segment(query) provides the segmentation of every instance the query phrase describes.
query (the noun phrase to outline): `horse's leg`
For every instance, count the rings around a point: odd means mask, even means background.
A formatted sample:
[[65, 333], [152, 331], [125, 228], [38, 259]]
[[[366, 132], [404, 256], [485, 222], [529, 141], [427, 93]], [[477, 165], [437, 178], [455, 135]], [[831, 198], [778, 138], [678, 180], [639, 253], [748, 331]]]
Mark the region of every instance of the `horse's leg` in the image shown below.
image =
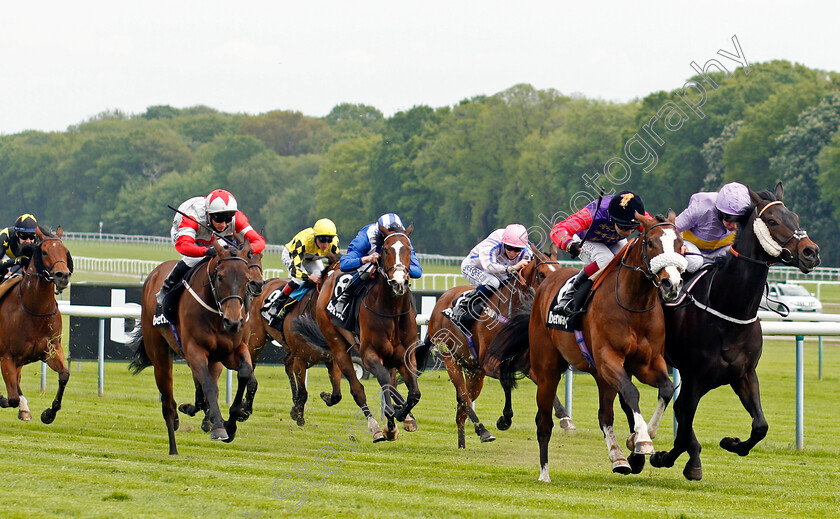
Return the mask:
[[742, 441], [737, 437], [725, 437], [720, 442], [720, 446], [724, 449], [742, 456], [746, 456], [754, 446], [766, 436], [768, 429], [768, 425], [763, 412], [760, 400], [759, 382], [754, 368], [737, 381], [731, 384], [731, 386], [752, 418], [751, 432], [748, 440]]
[[304, 418], [305, 405], [308, 399], [308, 392], [306, 388], [306, 374], [307, 366], [303, 359], [296, 357], [291, 364], [291, 377], [293, 389], [293, 407], [290, 412], [290, 416], [295, 420], [297, 425], [301, 426], [305, 425], [305, 416]]
[[351, 359], [345, 348], [339, 355], [334, 356], [334, 362], [337, 363], [341, 372], [347, 379], [350, 386], [350, 390], [356, 404], [362, 411], [367, 421], [367, 427], [373, 434], [372, 438], [374, 443], [386, 440], [385, 433], [381, 430], [379, 425], [372, 415], [367, 403], [364, 388], [356, 376], [355, 370]]
[[246, 344], [243, 341], [235, 353], [235, 357], [236, 363], [229, 366], [230, 369], [236, 369], [238, 382], [236, 393], [229, 409], [229, 420], [224, 422], [224, 426], [228, 434], [228, 438], [222, 440], [229, 443], [234, 440], [237, 428], [237, 422], [242, 421], [243, 411], [243, 397], [246, 389], [254, 375], [249, 351]]
[[258, 382], [255, 376], [255, 362], [252, 366], [251, 376], [247, 383], [245, 396], [243, 398], [241, 415], [238, 420], [242, 422], [247, 420], [253, 412], [253, 403], [258, 387]]
[[[467, 390], [466, 383], [461, 366], [451, 355], [446, 355], [443, 360], [446, 366], [449, 377], [456, 391], [456, 415], [455, 419], [457, 428], [458, 448], [465, 449], [465, 422], [467, 417], [468, 409], [472, 410], [472, 403]], [[475, 424], [480, 423], [476, 416], [475, 420], [471, 418]]]
[[[468, 371], [467, 376], [467, 384], [470, 398], [474, 404], [480, 394], [483, 387], [485, 375], [482, 369], [481, 371]], [[491, 442], [496, 439], [486, 428], [484, 425], [477, 421], [477, 416], [471, 405], [467, 412], [469, 416], [470, 412], [475, 418], [475, 420], [471, 419], [475, 425], [475, 432], [480, 438], [482, 442]]]
[[184, 344], [185, 358], [201, 388], [206, 406], [206, 415], [211, 424], [210, 440], [226, 440], [228, 436], [218, 404], [218, 397], [219, 391], [217, 383], [210, 370], [208, 352], [198, 345], [194, 344]]
[[501, 377], [500, 381], [505, 397], [505, 402], [502, 415], [497, 420], [497, 429], [504, 431], [511, 427], [513, 414], [512, 405], [512, 393], [514, 381], [512, 378]]
[[371, 373], [375, 376], [381, 387], [381, 394], [382, 414], [387, 418], [387, 424], [385, 434], [387, 440], [392, 441], [397, 438], [397, 429], [395, 423], [395, 410], [392, 401], [391, 373], [381, 362], [379, 358], [372, 354], [368, 353], [365, 363]]
[[621, 474], [629, 474], [632, 470], [632, 468], [622, 451], [614, 432], [614, 411], [613, 407], [616, 394], [618, 393], [610, 383], [600, 377], [596, 377], [599, 394], [599, 409], [598, 414], [600, 426], [604, 435], [608, 451], [608, 456], [612, 464], [612, 471]]
[[0, 406], [5, 407], [18, 407], [20, 399], [18, 391], [18, 375], [19, 369], [14, 360], [8, 356], [4, 356], [0, 361], [0, 369], [2, 369], [3, 376], [6, 383], [7, 393], [7, 398], [0, 399]]
[[70, 375], [70, 371], [66, 365], [63, 351], [59, 343], [46, 359], [47, 364], [50, 368], [58, 373], [58, 390], [50, 408], [45, 409], [42, 413], [41, 417], [42, 423], [49, 424], [54, 421], [56, 414], [61, 408], [63, 396]]
[[[161, 398], [162, 413], [167, 427], [170, 448], [169, 455], [178, 455], [174, 432], [179, 428], [179, 423], [173, 389], [172, 359], [165, 355], [158, 362], [153, 362], [155, 379]], [[150, 357], [154, 361], [154, 357]]]
[[684, 452], [688, 452], [689, 459], [684, 468], [683, 473], [688, 480], [700, 480], [702, 476], [702, 466], [700, 458], [701, 446], [693, 430], [693, 422], [699, 401], [708, 390], [699, 388], [695, 379], [684, 375], [679, 396], [674, 405], [674, 413], [677, 423], [677, 428], [673, 448], [669, 451], [660, 451], [651, 456], [651, 465], [655, 467], [672, 467], [679, 456]]
[[565, 365], [565, 361], [561, 358], [560, 354], [551, 342], [550, 338], [544, 336], [549, 330], [541, 330], [542, 340], [535, 340], [533, 330], [530, 334], [531, 338], [530, 353], [532, 358], [530, 376], [538, 387], [536, 398], [538, 408], [535, 419], [540, 453], [540, 470], [539, 481], [550, 482], [548, 459], [548, 452], [553, 425], [553, 404], [562, 371], [560, 367]]
[[321, 392], [320, 396], [327, 406], [335, 406], [342, 398], [340, 382], [341, 380], [341, 371], [337, 362], [331, 357], [323, 360], [328, 367], [328, 372], [332, 389], [332, 393]]
[[565, 430], [570, 430], [568, 431], [576, 430], [576, 427], [571, 417], [566, 409], [561, 402], [559, 398], [555, 395], [554, 403], [554, 407], [555, 415], [559, 420], [560, 426]]

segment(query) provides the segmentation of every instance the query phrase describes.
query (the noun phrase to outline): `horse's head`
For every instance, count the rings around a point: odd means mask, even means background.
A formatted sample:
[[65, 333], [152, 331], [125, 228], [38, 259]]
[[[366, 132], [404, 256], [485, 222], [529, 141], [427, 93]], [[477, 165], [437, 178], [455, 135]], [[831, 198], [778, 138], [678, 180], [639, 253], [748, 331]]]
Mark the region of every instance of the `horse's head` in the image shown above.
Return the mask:
[[687, 262], [682, 252], [683, 240], [676, 230], [674, 223], [676, 216], [673, 210], [669, 210], [667, 217], [659, 215], [653, 218], [648, 218], [636, 212], [636, 217], [642, 224], [644, 228], [641, 238], [642, 256], [654, 284], [658, 286], [661, 296], [666, 302], [675, 301], [681, 289], [683, 281], [681, 275], [685, 270]]
[[405, 294], [409, 286], [409, 271], [411, 246], [410, 235], [413, 230], [413, 223], [406, 230], [402, 231], [384, 229], [380, 225], [380, 230], [382, 234], [382, 243], [379, 264], [379, 270], [387, 281], [395, 296], [401, 296]]
[[60, 293], [68, 286], [73, 269], [72, 257], [62, 241], [63, 230], [60, 226], [55, 234], [44, 227], [38, 226], [36, 233], [37, 240], [31, 251], [30, 269], [34, 269], [35, 274], [50, 284], [54, 282], [56, 293]]
[[551, 272], [557, 271], [560, 267], [553, 249], [551, 254], [546, 254], [535, 248], [533, 250], [534, 256], [530, 263], [519, 272], [526, 285], [535, 288], [541, 284]]
[[256, 297], [262, 293], [264, 282], [262, 271], [262, 266], [261, 262], [262, 258], [262, 253], [255, 253], [250, 250], [250, 245], [248, 245], [246, 256], [248, 263], [248, 284], [247, 288], [249, 296]]
[[249, 254], [250, 250], [250, 245], [246, 243], [242, 249], [231, 245], [221, 245], [217, 239], [214, 243], [216, 255], [207, 266], [210, 273], [210, 286], [223, 322], [223, 329], [229, 333], [235, 333], [239, 331], [244, 321], [251, 297], [248, 290], [251, 279]]
[[766, 191], [759, 194], [750, 189], [749, 193], [755, 208], [752, 214], [753, 230], [761, 246], [768, 255], [781, 261], [786, 264], [797, 267], [804, 273], [810, 272], [820, 264], [819, 246], [808, 237], [806, 231], [800, 229], [798, 215], [786, 207], [782, 201], [783, 193], [782, 182], [776, 185], [774, 194]]

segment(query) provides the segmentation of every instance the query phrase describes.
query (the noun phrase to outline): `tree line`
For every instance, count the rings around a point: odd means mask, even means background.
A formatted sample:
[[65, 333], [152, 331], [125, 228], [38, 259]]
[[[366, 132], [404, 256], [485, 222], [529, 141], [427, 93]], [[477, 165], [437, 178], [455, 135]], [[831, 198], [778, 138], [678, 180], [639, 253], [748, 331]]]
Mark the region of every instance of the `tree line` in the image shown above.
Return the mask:
[[7, 193], [0, 210], [0, 220], [9, 226], [20, 213], [32, 212], [45, 224], [78, 231], [102, 231], [117, 233], [167, 235], [172, 221], [171, 206], [219, 187], [231, 190], [256, 229], [262, 229], [270, 243], [283, 243], [322, 216], [335, 220], [343, 244], [361, 227], [385, 212], [396, 212], [415, 225], [414, 247], [426, 253], [463, 254], [493, 230], [513, 222], [525, 224], [541, 242], [552, 223], [586, 204], [603, 187], [608, 193], [627, 188], [639, 193], [650, 213], [683, 210], [693, 192], [716, 189], [728, 181], [742, 181], [758, 191], [784, 181], [787, 205], [799, 214], [802, 225], [822, 248], [823, 264], [840, 265], [840, 245], [834, 237], [840, 229], [840, 86], [838, 74], [776, 60], [728, 73], [711, 73], [693, 78], [695, 84], [716, 86], [703, 91], [685, 86], [621, 104], [519, 84], [492, 96], [480, 95], [446, 107], [417, 106], [387, 118], [373, 106], [346, 103], [337, 106], [324, 118], [309, 117], [294, 111], [274, 111], [260, 115], [228, 114], [203, 106], [182, 109], [154, 105], [138, 116], [108, 111], [61, 132], [29, 132], [0, 136], [0, 179]]

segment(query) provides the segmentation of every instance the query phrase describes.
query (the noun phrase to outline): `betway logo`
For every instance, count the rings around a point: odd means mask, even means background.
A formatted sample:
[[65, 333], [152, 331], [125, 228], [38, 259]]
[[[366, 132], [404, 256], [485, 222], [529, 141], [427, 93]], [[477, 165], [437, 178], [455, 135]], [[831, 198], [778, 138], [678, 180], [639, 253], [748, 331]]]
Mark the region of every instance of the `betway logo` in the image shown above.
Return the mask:
[[153, 323], [152, 321], [153, 326], [161, 326], [169, 323], [168, 319], [162, 314], [161, 315], [157, 315], [153, 317]]
[[564, 315], [554, 314], [556, 313], [550, 313], [548, 317], [548, 324], [562, 326], [568, 326], [568, 317]]

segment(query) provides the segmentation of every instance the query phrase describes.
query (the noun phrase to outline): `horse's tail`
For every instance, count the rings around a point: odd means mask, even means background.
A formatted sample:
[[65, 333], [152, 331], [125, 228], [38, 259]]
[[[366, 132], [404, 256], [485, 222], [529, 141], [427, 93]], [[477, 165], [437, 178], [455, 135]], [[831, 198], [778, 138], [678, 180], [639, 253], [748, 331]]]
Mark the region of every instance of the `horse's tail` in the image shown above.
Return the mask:
[[429, 334], [427, 334], [423, 341], [419, 343], [414, 350], [415, 356], [416, 368], [418, 373], [423, 373], [428, 356], [432, 346], [432, 342]]
[[302, 315], [293, 322], [292, 331], [302, 336], [306, 342], [315, 348], [325, 352], [331, 351], [325, 337], [316, 322], [311, 316], [306, 315]]
[[136, 375], [146, 368], [152, 365], [152, 362], [145, 349], [141, 327], [136, 327], [129, 335], [129, 339], [127, 343], [129, 347], [134, 349], [134, 354], [132, 362], [129, 364], [128, 369], [132, 374]]
[[528, 330], [530, 321], [530, 306], [527, 312], [523, 311], [511, 316], [510, 320], [500, 331], [488, 346], [484, 362], [484, 368], [487, 374], [494, 378], [498, 378], [504, 387], [516, 388], [516, 379], [526, 376], [530, 370], [530, 364]]

